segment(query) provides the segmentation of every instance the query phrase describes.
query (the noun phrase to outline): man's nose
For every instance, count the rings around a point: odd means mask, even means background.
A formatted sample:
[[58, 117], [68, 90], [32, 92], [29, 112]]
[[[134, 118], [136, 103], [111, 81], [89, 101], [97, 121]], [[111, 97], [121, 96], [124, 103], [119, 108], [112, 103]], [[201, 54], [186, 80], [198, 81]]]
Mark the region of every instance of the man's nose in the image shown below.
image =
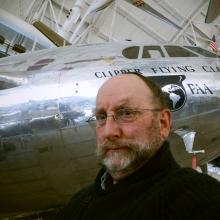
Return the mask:
[[112, 139], [120, 137], [121, 133], [121, 129], [119, 124], [118, 123], [115, 119], [113, 115], [109, 115], [106, 120], [106, 122], [104, 126], [103, 126], [105, 138]]

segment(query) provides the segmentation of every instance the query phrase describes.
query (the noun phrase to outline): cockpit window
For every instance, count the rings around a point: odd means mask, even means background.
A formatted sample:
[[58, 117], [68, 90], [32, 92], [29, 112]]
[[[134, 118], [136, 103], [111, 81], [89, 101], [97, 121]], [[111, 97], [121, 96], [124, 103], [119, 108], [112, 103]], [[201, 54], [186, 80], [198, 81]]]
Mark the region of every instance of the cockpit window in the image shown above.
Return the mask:
[[179, 46], [164, 46], [164, 48], [165, 48], [167, 52], [170, 57], [195, 57], [199, 56]]
[[[129, 59], [148, 58], [158, 58], [165, 57], [164, 50], [159, 46], [147, 46], [141, 47], [137, 46], [133, 46], [131, 47], [125, 48], [122, 52], [123, 56]], [[167, 53], [170, 57], [197, 57], [200, 55], [207, 57], [220, 57], [216, 54], [210, 52], [200, 47], [186, 46], [180, 47], [182, 46], [169, 45], [165, 45], [164, 48], [166, 49]]]
[[206, 50], [199, 47], [188, 46], [184, 46], [187, 48], [202, 55], [202, 56], [209, 57], [220, 57], [218, 55], [210, 52]]
[[138, 58], [139, 50], [139, 46], [132, 46], [134, 47], [129, 47], [124, 49], [122, 52], [123, 56], [130, 59], [136, 59]]
[[160, 46], [144, 46], [142, 58], [157, 58], [164, 57], [164, 54], [161, 49]]

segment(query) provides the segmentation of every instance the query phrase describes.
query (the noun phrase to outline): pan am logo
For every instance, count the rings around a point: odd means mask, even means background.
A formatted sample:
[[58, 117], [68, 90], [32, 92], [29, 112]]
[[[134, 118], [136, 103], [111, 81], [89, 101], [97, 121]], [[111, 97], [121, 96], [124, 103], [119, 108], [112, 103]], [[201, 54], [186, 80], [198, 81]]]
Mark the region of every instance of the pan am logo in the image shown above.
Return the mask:
[[166, 93], [167, 93], [171, 107], [171, 110], [174, 111], [180, 110], [184, 105], [186, 101], [186, 93], [184, 89], [180, 86], [175, 84], [170, 84], [163, 87], [162, 86], [162, 90]]

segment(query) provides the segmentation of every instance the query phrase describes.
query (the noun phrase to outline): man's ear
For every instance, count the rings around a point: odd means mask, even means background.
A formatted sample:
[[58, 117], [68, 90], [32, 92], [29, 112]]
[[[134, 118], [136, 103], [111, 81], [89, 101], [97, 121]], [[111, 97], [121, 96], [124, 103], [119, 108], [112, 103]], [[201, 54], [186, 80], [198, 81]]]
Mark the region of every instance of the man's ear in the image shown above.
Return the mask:
[[168, 109], [163, 109], [160, 113], [160, 132], [163, 139], [166, 139], [169, 135], [171, 127], [172, 122], [172, 118], [171, 111]]

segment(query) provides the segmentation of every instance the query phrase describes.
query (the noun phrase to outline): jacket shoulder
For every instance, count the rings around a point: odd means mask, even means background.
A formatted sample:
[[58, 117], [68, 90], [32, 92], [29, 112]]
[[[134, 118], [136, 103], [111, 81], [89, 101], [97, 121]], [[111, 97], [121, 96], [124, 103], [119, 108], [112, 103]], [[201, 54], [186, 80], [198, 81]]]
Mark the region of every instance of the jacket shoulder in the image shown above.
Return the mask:
[[195, 218], [199, 216], [204, 218], [202, 219], [212, 219], [216, 217], [220, 218], [220, 182], [217, 180], [206, 174], [202, 174], [198, 172], [188, 168], [182, 168], [171, 176], [170, 182], [172, 182], [168, 188], [167, 194], [169, 194], [169, 198], [174, 202], [169, 207], [169, 212], [175, 213], [175, 210], [182, 210], [178, 212], [187, 218], [187, 213], [190, 213], [192, 218], [195, 216]]
[[62, 208], [58, 213], [55, 219], [58, 220], [62, 219], [63, 220], [69, 220], [73, 219], [75, 220], [80, 219], [80, 217], [88, 205], [92, 198], [95, 190], [95, 188], [94, 184], [88, 185], [90, 186], [85, 187], [73, 196], [67, 205]]

